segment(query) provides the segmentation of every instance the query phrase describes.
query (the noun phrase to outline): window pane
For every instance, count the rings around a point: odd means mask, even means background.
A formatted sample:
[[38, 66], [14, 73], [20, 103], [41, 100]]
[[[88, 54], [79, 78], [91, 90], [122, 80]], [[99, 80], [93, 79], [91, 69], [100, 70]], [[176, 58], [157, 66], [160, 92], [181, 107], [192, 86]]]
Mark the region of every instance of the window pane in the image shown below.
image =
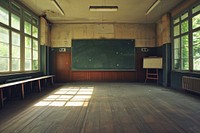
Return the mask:
[[25, 21], [24, 26], [24, 33], [31, 35], [31, 24]]
[[188, 47], [184, 47], [182, 48], [181, 57], [184, 58], [189, 58], [189, 52]]
[[187, 58], [182, 58], [182, 63], [181, 67], [182, 65], [182, 70], [189, 70], [189, 59]]
[[189, 43], [189, 40], [188, 35], [184, 35], [186, 36], [182, 36], [181, 39], [182, 43], [181, 47], [188, 47]]
[[37, 40], [33, 40], [33, 70], [38, 70], [38, 41]]
[[38, 38], [38, 28], [34, 26], [32, 27], [33, 29], [32, 33], [33, 31], [32, 35], [37, 38]]
[[11, 2], [11, 6], [13, 10], [19, 14], [20, 14], [20, 6], [19, 8], [16, 4], [12, 3]]
[[33, 60], [33, 70], [38, 70], [38, 60]]
[[[2, 43], [0, 43], [0, 57], [9, 57], [9, 45]], [[1, 65], [1, 64], [0, 63], [0, 65]]]
[[12, 45], [19, 46], [20, 46], [20, 34], [13, 32], [12, 33]]
[[178, 23], [180, 20], [179, 16], [178, 19], [177, 17], [174, 21], [174, 24]]
[[181, 39], [181, 57], [182, 61], [181, 59], [182, 65], [181, 63], [182, 69], [183, 70], [188, 70], [189, 68], [189, 40], [188, 35], [184, 35], [186, 36], [182, 36]]
[[31, 16], [28, 12], [24, 12], [24, 15], [25, 19], [30, 20], [31, 20]]
[[174, 36], [176, 36], [180, 34], [179, 24], [178, 26], [177, 24], [174, 28]]
[[174, 49], [179, 48], [180, 48], [180, 38], [176, 38], [175, 40], [174, 38]]
[[194, 32], [193, 35], [193, 69], [196, 70], [200, 70], [200, 31], [196, 31], [198, 32]]
[[180, 38], [176, 38], [175, 40], [174, 38], [174, 47], [173, 52], [174, 50], [174, 57], [173, 55], [174, 60], [173, 58], [174, 62], [174, 69], [180, 69]]
[[188, 28], [189, 30], [188, 25], [188, 20], [187, 20], [181, 23], [181, 33], [183, 33], [188, 32]]
[[4, 28], [0, 27], [0, 42], [9, 44], [9, 30], [8, 30]]
[[25, 59], [31, 59], [31, 49], [27, 48], [25, 48]]
[[198, 32], [194, 32], [193, 35], [193, 45], [198, 45], [200, 42], [200, 31], [196, 31]]
[[31, 60], [25, 60], [25, 70], [31, 70]]
[[1, 27], [0, 28], [0, 72], [4, 72], [9, 71], [9, 56], [10, 52], [9, 51], [9, 30], [5, 29]]
[[25, 37], [25, 47], [27, 48], [31, 48], [31, 43], [32, 45], [31, 41], [31, 38], [29, 37]]
[[200, 5], [197, 6], [192, 9], [192, 13], [196, 13], [196, 12], [200, 11]]
[[5, 9], [0, 6], [0, 22], [4, 24], [9, 25], [9, 12]]
[[32, 23], [38, 25], [38, 20], [36, 18], [32, 18]]
[[33, 59], [38, 59], [38, 51], [35, 51], [34, 49], [33, 54]]
[[176, 60], [174, 60], [174, 69], [180, 69], [180, 60], [178, 59]]
[[18, 46], [14, 46], [13, 44], [12, 49], [12, 57], [16, 58], [20, 58], [20, 47]]
[[183, 20], [188, 17], [188, 13], [186, 13], [181, 16], [181, 20]]
[[178, 38], [174, 39], [174, 59], [180, 59], [180, 40], [181, 39]]
[[19, 30], [20, 30], [20, 17], [17, 16], [13, 14], [11, 14], [11, 27], [16, 29]]
[[196, 70], [200, 70], [200, 42], [199, 45], [197, 45], [193, 46], [193, 66], [194, 68], [192, 69]]
[[20, 59], [12, 59], [12, 71], [19, 71], [20, 69]]
[[174, 59], [180, 59], [180, 49], [174, 49]]
[[200, 58], [194, 60], [194, 65], [193, 69], [196, 70], [200, 70]]
[[37, 40], [33, 40], [33, 48], [34, 50], [38, 50], [38, 41]]
[[200, 14], [197, 15], [192, 18], [192, 28], [194, 29], [200, 27]]
[[0, 56], [0, 65], [1, 63], [0, 68], [0, 72], [10, 71], [9, 70], [9, 58], [1, 58]]
[[200, 57], [200, 44], [198, 45], [194, 45], [193, 48], [193, 56], [196, 57]]

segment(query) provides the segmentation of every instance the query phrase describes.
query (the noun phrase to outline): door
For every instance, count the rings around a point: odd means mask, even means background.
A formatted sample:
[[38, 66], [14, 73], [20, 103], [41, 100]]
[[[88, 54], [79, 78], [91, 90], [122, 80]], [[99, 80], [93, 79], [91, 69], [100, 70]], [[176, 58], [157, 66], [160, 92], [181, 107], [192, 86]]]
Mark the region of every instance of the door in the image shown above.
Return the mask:
[[56, 82], [63, 83], [70, 81], [70, 77], [71, 65], [71, 56], [70, 52], [59, 52], [55, 53], [55, 78]]

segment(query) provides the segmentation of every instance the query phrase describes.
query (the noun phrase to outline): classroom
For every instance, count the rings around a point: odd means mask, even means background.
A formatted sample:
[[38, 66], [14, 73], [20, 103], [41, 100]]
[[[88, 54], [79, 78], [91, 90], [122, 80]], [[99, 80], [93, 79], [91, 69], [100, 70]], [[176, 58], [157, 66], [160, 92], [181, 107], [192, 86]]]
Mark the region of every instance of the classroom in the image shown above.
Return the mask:
[[200, 0], [194, 0], [83, 0], [0, 0], [0, 133], [60, 133], [198, 133], [200, 130], [200, 86]]

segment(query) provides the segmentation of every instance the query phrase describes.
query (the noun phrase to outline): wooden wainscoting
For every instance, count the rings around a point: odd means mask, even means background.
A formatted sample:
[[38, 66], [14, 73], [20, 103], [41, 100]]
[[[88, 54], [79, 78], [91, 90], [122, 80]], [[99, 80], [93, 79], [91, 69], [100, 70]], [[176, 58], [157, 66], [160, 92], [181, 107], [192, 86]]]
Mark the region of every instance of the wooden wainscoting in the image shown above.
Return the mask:
[[72, 71], [71, 74], [71, 81], [137, 81], [137, 77], [136, 72], [132, 71], [125, 72], [123, 71]]
[[71, 68], [71, 49], [69, 49], [65, 52], [56, 52], [54, 53], [55, 57], [55, 62], [52, 62], [51, 65], [54, 66], [55, 70], [55, 76], [56, 82], [60, 82], [79, 81], [123, 81], [121, 82], [125, 81], [129, 82], [130, 81], [144, 82], [145, 78], [145, 69], [142, 68], [143, 64], [143, 58], [153, 54], [149, 54], [151, 53], [155, 54], [155, 52], [141, 52], [140, 48], [136, 48], [136, 71], [72, 71]]

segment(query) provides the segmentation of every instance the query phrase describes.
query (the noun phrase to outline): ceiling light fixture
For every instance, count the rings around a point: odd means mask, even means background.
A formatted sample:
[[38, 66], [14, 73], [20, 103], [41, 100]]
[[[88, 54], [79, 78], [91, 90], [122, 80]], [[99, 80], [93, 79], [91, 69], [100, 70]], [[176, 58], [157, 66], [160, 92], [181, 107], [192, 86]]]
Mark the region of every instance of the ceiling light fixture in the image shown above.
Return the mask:
[[91, 11], [118, 11], [118, 6], [90, 6], [89, 9]]
[[147, 11], [145, 15], [147, 15], [159, 4], [161, 0], [156, 0]]
[[64, 11], [62, 9], [59, 4], [56, 0], [51, 0], [51, 1], [56, 7], [62, 15], [65, 15]]

